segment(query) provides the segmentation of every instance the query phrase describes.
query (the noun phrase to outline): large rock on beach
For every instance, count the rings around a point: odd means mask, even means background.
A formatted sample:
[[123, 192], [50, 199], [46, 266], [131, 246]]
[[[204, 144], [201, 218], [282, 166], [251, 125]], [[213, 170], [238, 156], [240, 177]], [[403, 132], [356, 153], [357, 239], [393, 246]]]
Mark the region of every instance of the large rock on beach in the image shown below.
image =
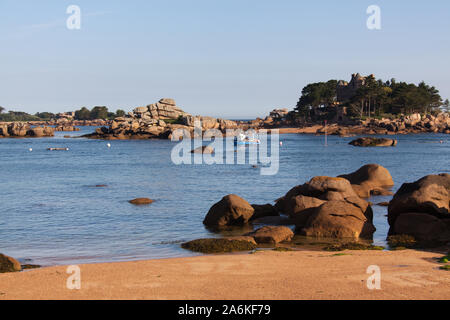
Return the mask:
[[353, 173], [338, 176], [348, 180], [359, 197], [366, 198], [370, 197], [371, 194], [378, 195], [389, 195], [390, 193], [385, 189], [393, 186], [394, 182], [391, 175], [387, 169], [377, 164], [369, 164], [362, 167]]
[[440, 174], [438, 175], [428, 175], [412, 183], [404, 183], [397, 192], [389, 203], [388, 212], [388, 221], [390, 225], [390, 229], [389, 234], [393, 235], [398, 234], [405, 234], [413, 236], [419, 241], [450, 241], [450, 174]]
[[211, 227], [241, 226], [247, 224], [253, 215], [255, 210], [247, 201], [240, 197], [234, 194], [231, 194], [224, 197], [218, 202], [211, 207], [206, 216], [203, 222], [206, 226]]
[[336, 201], [328, 201], [314, 210], [309, 216], [303, 228], [299, 229], [299, 233], [306, 236], [334, 238], [342, 238], [340, 239], [351, 238], [355, 239], [362, 238], [371, 238], [375, 230], [375, 228], [372, 223], [370, 214], [366, 214], [360, 207], [347, 201], [338, 200]]
[[3, 254], [0, 254], [0, 273], [15, 272], [21, 271], [22, 269], [21, 264], [15, 259], [11, 257], [7, 256]]

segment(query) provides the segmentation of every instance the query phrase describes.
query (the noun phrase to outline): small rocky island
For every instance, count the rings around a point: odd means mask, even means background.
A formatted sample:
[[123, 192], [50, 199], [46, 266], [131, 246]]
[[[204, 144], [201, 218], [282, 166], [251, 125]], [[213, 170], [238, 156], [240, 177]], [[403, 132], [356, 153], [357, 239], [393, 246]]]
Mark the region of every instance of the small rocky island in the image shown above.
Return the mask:
[[109, 127], [104, 127], [98, 128], [94, 133], [83, 136], [88, 138], [114, 140], [131, 139], [171, 139], [173, 131], [177, 129], [185, 129], [192, 134], [194, 130], [194, 124], [196, 120], [200, 121], [202, 126], [202, 130], [213, 129], [224, 131], [228, 129], [236, 129], [239, 125], [234, 121], [201, 116], [193, 116], [185, 112], [177, 106], [174, 99], [164, 98], [157, 102], [143, 107], [138, 107], [123, 117], [119, 117], [114, 119]]
[[42, 137], [50, 137], [54, 136], [55, 128], [46, 126], [42, 127], [32, 127], [30, 124], [21, 122], [14, 122], [12, 123], [0, 123], [0, 138], [16, 138], [33, 137], [37, 138]]

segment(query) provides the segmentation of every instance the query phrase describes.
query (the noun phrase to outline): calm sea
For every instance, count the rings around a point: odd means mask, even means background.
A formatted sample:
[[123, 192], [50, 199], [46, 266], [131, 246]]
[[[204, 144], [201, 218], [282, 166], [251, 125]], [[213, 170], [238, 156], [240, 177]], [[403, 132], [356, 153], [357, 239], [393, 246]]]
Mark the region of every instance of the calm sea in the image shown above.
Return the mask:
[[[202, 221], [209, 208], [226, 194], [235, 193], [253, 203], [269, 203], [283, 195], [294, 186], [302, 183], [317, 175], [334, 176], [351, 172], [368, 163], [378, 163], [389, 169], [395, 181], [394, 192], [404, 182], [413, 181], [427, 174], [449, 172], [450, 142], [448, 135], [431, 134], [400, 136], [398, 146], [394, 148], [358, 148], [347, 145], [351, 138], [328, 137], [328, 147], [324, 147], [324, 137], [292, 134], [281, 136], [279, 172], [274, 176], [261, 176], [260, 170], [249, 165], [174, 165], [169, 156], [175, 143], [170, 141], [111, 141], [111, 148], [107, 147], [107, 141], [63, 138], [64, 135], [79, 135], [94, 131], [92, 127], [82, 127], [79, 133], [57, 133], [54, 138], [36, 139], [0, 139], [0, 252], [18, 258], [23, 262], [47, 265], [132, 260], [150, 258], [161, 258], [193, 255], [179, 247], [181, 242], [197, 238], [217, 236], [204, 228]], [[385, 207], [374, 206], [374, 221], [377, 228], [374, 238], [375, 244], [383, 244], [388, 230]], [[150, 206], [136, 207], [126, 201], [137, 197], [147, 197], [157, 200]], [[56, 152], [46, 151], [47, 147], [68, 147], [70, 151]], [[375, 202], [389, 201], [390, 197], [374, 197], [370, 201]], [[99, 189], [94, 185], [108, 185]]]

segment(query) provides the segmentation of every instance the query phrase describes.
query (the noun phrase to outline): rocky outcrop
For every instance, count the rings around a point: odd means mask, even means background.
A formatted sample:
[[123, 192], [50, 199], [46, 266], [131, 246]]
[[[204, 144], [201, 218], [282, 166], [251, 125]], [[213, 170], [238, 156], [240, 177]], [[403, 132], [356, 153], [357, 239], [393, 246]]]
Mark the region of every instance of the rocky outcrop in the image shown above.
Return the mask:
[[208, 117], [192, 116], [176, 106], [174, 99], [164, 98], [158, 102], [144, 107], [137, 107], [125, 117], [121, 117], [114, 119], [109, 127], [98, 128], [95, 133], [84, 136], [89, 138], [108, 139], [171, 139], [174, 131], [178, 129], [185, 129], [192, 137], [194, 132], [194, 124], [200, 123], [203, 131], [210, 129], [217, 129], [223, 131], [227, 129], [233, 129], [237, 128], [237, 123], [233, 121]]
[[319, 176], [313, 178], [308, 182], [302, 185], [297, 186], [292, 189], [283, 197], [277, 200], [275, 207], [281, 212], [290, 216], [296, 225], [296, 232], [302, 235], [317, 237], [350, 238], [370, 238], [375, 230], [372, 221], [373, 217], [373, 213], [369, 203], [359, 197], [355, 192], [347, 179], [330, 177]]
[[387, 169], [377, 164], [369, 164], [362, 167], [356, 171], [352, 173], [338, 176], [346, 179], [351, 182], [352, 187], [359, 197], [364, 198], [368, 198], [372, 195], [388, 195], [393, 194], [386, 189], [393, 186], [394, 182], [391, 175]]
[[363, 137], [365, 138], [359, 138], [350, 142], [349, 144], [354, 146], [363, 147], [381, 147], [396, 146], [397, 144], [397, 140], [393, 139], [381, 138], [367, 137]]
[[1, 254], [0, 255], [0, 273], [15, 272], [21, 271], [22, 269], [21, 264], [15, 259], [11, 257]]
[[249, 222], [254, 213], [254, 209], [247, 201], [240, 197], [233, 194], [231, 194], [224, 197], [218, 202], [211, 207], [206, 216], [203, 222], [206, 226], [211, 227], [241, 226]]
[[253, 237], [258, 244], [270, 244], [274, 245], [284, 241], [289, 241], [293, 238], [294, 234], [291, 229], [285, 226], [267, 226], [260, 228], [253, 232], [248, 233], [245, 235]]
[[424, 177], [413, 183], [404, 183], [391, 200], [388, 209], [388, 220], [390, 227], [389, 235], [404, 234], [412, 236], [419, 241], [428, 242], [443, 242], [450, 241], [450, 212], [449, 208], [450, 194], [450, 174], [441, 174], [439, 175], [429, 175]]
[[0, 138], [13, 138], [36, 137], [50, 137], [54, 136], [54, 128], [50, 127], [32, 127], [27, 123], [17, 122], [12, 123], [4, 123], [0, 124]]

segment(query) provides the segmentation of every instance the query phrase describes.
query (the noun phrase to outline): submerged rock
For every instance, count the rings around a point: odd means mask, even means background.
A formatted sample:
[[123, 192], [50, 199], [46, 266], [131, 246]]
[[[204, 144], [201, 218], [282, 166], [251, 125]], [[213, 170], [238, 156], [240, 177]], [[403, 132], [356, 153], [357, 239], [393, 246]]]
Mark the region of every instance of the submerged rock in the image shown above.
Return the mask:
[[[239, 238], [233, 239], [234, 238], [223, 239], [212, 238], [208, 239], [199, 239], [190, 241], [182, 244], [181, 247], [195, 252], [208, 253], [222, 253], [238, 251], [248, 251], [252, 250], [256, 248], [256, 244], [248, 239]], [[245, 238], [250, 238], [249, 236]]]
[[396, 146], [397, 144], [397, 140], [393, 139], [383, 138], [367, 137], [363, 137], [365, 138], [359, 138], [350, 142], [349, 144], [354, 146], [365, 147], [381, 147]]
[[148, 198], [135, 198], [137, 199], [129, 200], [129, 203], [136, 205], [145, 205], [150, 204], [154, 202], [155, 201]]
[[381, 246], [375, 246], [371, 244], [367, 244], [358, 242], [349, 242], [347, 243], [335, 244], [327, 246], [322, 249], [325, 251], [335, 251], [354, 250], [384, 250], [385, 248]]

